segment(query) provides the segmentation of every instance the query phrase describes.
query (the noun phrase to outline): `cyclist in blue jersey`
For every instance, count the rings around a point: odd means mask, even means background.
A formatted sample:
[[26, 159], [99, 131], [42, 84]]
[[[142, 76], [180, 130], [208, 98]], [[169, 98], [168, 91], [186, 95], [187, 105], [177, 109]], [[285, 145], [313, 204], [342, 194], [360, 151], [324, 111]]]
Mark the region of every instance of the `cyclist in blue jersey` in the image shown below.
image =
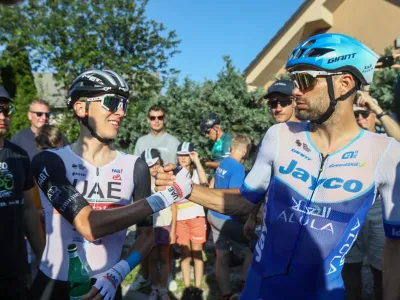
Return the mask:
[[[283, 123], [272, 126], [265, 135], [255, 163], [240, 189], [207, 189], [196, 185], [188, 199], [213, 210], [230, 215], [247, 215], [258, 202], [265, 201], [265, 208], [262, 233], [255, 248], [253, 263], [249, 270], [241, 299], [345, 299], [344, 288], [341, 272], [346, 254], [356, 239], [368, 211], [379, 193], [382, 198], [385, 241], [383, 265], [384, 299], [398, 299], [400, 295], [400, 256], [400, 202], [396, 197], [400, 192], [400, 144], [393, 139], [361, 129], [355, 120], [352, 108], [356, 91], [362, 86], [372, 83], [374, 68], [378, 58], [376, 54], [362, 43], [346, 35], [329, 33], [312, 36], [300, 44], [290, 55], [286, 67], [299, 89], [296, 95], [296, 115], [298, 119], [311, 121], [298, 123]], [[166, 185], [174, 177], [167, 174], [160, 175], [156, 185]]]

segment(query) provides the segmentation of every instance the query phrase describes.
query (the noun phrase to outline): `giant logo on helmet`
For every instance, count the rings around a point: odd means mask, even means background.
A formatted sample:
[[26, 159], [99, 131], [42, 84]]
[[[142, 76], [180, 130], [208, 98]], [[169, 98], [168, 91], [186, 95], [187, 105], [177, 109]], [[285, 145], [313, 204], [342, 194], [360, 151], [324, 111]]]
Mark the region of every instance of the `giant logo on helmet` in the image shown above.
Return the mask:
[[348, 54], [335, 57], [329, 59], [327, 63], [329, 64], [332, 63], [345, 60], [352, 58], [354, 58], [357, 53], [351, 53], [353, 54]]

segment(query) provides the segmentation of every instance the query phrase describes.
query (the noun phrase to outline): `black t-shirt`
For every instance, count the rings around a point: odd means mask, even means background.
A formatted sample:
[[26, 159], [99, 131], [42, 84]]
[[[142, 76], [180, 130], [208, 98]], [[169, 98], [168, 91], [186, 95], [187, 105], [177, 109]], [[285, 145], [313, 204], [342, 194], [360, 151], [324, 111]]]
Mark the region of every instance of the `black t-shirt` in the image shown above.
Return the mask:
[[34, 188], [34, 183], [30, 165], [30, 160], [25, 150], [8, 141], [4, 141], [4, 148], [0, 150], [0, 278], [5, 278], [25, 274], [27, 265], [26, 245], [24, 235], [24, 204], [23, 195], [24, 191]]
[[[31, 128], [25, 128], [16, 133], [11, 139], [11, 143], [12, 142], [17, 145], [24, 149], [28, 154], [30, 161], [37, 153], [38, 155], [39, 151], [36, 147], [35, 142], [35, 135], [32, 130]], [[66, 137], [62, 134], [62, 138], [64, 146], [68, 145], [68, 141]]]

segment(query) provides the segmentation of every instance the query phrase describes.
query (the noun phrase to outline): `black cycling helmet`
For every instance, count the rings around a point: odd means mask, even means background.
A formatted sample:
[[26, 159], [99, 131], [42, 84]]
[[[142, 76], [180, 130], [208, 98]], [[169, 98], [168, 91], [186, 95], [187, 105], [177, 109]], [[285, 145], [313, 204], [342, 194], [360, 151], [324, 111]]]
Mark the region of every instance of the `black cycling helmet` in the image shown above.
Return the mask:
[[88, 70], [79, 75], [73, 82], [68, 92], [68, 99], [67, 103], [68, 109], [72, 109], [73, 105], [79, 98], [84, 97], [90, 97], [106, 93], [117, 94], [129, 99], [129, 88], [127, 84], [123, 78], [115, 72], [110, 70]]
[[[123, 78], [115, 72], [111, 70], [88, 70], [79, 75], [73, 82], [68, 92], [68, 96], [67, 105], [68, 109], [72, 109], [75, 102], [82, 97], [91, 97], [104, 94], [116, 94], [128, 99], [129, 97], [129, 87]], [[80, 120], [83, 125], [87, 127], [92, 135], [102, 143], [109, 144], [113, 142], [113, 139], [106, 139], [99, 136], [94, 129], [90, 127], [88, 123], [89, 115], [88, 116], [90, 102], [86, 100], [85, 117]]]
[[210, 113], [209, 115], [202, 119], [200, 126], [200, 132], [203, 133], [204, 133], [209, 129], [213, 128], [215, 125], [219, 125], [221, 121], [220, 120], [219, 116], [215, 113]]

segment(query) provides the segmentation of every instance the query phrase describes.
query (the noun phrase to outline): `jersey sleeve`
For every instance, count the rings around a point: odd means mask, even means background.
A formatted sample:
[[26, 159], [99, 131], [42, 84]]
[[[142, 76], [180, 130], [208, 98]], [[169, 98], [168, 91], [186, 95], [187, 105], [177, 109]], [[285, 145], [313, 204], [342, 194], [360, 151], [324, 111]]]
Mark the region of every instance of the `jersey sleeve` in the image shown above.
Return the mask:
[[273, 171], [273, 163], [279, 150], [279, 136], [281, 125], [279, 124], [273, 126], [268, 130], [263, 139], [258, 150], [256, 160], [251, 170], [245, 179], [243, 184], [240, 189], [241, 194], [249, 201], [256, 204], [263, 200], [267, 191]]
[[394, 140], [392, 140], [383, 155], [377, 169], [376, 178], [378, 186], [378, 191], [382, 198], [383, 216], [384, 229], [386, 237], [400, 240], [400, 144]]
[[72, 223], [75, 218], [83, 208], [89, 204], [86, 200], [70, 183], [66, 175], [66, 168], [61, 158], [55, 153], [48, 151], [43, 151], [33, 157], [32, 164], [32, 169], [34, 177], [39, 187], [55, 209], [69, 222]]
[[139, 156], [141, 155], [140, 142], [141, 144], [141, 138], [139, 138], [136, 143], [134, 151], [134, 155]]
[[[143, 199], [151, 195], [151, 184], [149, 168], [143, 159], [137, 158], [136, 162], [135, 162], [133, 178], [134, 178], [134, 183], [133, 202], [138, 200]], [[153, 226], [153, 219], [151, 215], [141, 222], [136, 225], [142, 227], [146, 227]]]

